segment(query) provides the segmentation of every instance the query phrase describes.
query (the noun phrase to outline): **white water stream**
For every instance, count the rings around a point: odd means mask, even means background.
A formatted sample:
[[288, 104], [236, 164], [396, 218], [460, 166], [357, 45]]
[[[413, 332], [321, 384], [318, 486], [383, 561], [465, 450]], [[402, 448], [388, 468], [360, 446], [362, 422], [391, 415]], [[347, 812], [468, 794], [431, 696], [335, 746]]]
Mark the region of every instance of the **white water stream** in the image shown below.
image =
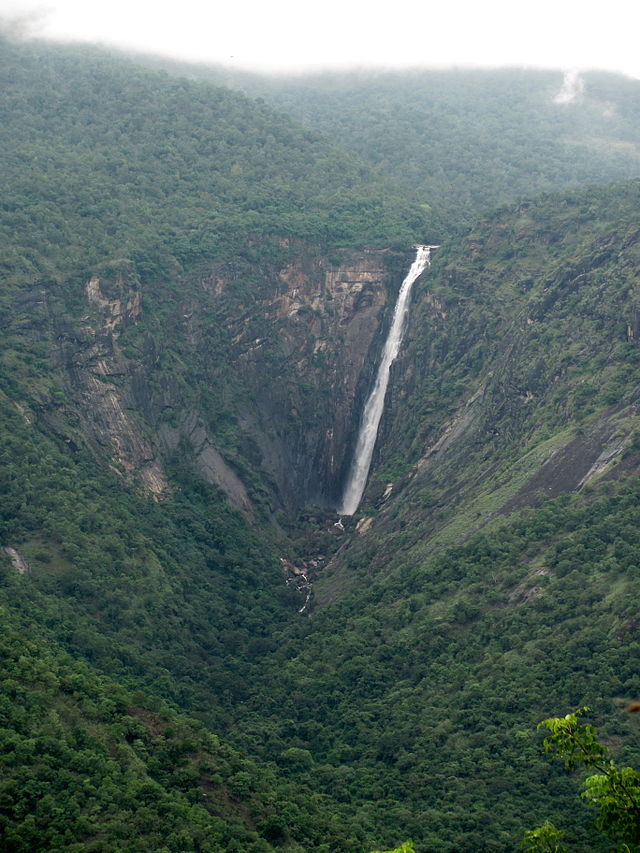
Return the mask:
[[398, 354], [404, 333], [412, 286], [430, 262], [430, 246], [418, 246], [416, 257], [400, 289], [391, 325], [379, 366], [374, 386], [365, 404], [355, 451], [341, 503], [337, 510], [340, 515], [352, 515], [356, 512], [365, 488], [384, 405], [390, 374], [390, 368]]

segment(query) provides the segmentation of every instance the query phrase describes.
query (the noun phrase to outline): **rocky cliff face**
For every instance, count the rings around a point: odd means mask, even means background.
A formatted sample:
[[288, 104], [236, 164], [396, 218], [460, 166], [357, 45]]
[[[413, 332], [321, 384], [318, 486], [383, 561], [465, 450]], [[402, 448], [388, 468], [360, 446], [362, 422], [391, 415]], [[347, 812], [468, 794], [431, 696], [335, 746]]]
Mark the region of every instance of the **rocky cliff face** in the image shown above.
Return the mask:
[[118, 347], [120, 326], [136, 323], [141, 314], [141, 293], [136, 289], [126, 290], [124, 282], [120, 279], [116, 283], [119, 290], [123, 291], [122, 296], [111, 300], [104, 298], [98, 277], [92, 277], [85, 287], [89, 306], [97, 309], [84, 328], [89, 346], [80, 350], [63, 346], [63, 356], [76, 393], [80, 393], [81, 411], [89, 429], [99, 444], [108, 450], [121, 471], [138, 481], [143, 488], [157, 498], [162, 496], [169, 487], [153, 439], [145, 423], [144, 414], [138, 408], [134, 386], [135, 372]]
[[[275, 271], [271, 289], [264, 292], [254, 314], [261, 317], [261, 331], [257, 336], [255, 326], [241, 314], [230, 322], [235, 364], [247, 385], [253, 405], [243, 410], [243, 425], [260, 450], [261, 466], [278, 490], [284, 505], [294, 506], [308, 502], [334, 507], [350, 455], [354, 428], [368, 381], [392, 279], [386, 253], [378, 250], [360, 252], [344, 251], [330, 261], [318, 254], [298, 253], [285, 265]], [[223, 293], [233, 283], [223, 285]]]
[[251, 513], [251, 488], [266, 491], [271, 507], [294, 511], [308, 502], [332, 507], [338, 499], [362, 402], [368, 386], [391, 289], [401, 277], [404, 260], [385, 250], [340, 250], [330, 258], [308, 245], [280, 240], [263, 256], [259, 244], [250, 253], [184, 279], [173, 292], [178, 298], [147, 291], [132, 274], [91, 277], [84, 287], [83, 305], [72, 313], [50, 300], [48, 307], [51, 340], [55, 347], [65, 387], [65, 404], [40, 407], [49, 428], [71, 449], [85, 444], [96, 458], [159, 500], [170, 490], [165, 464], [175, 453], [187, 454], [206, 480], [221, 487], [233, 507]]

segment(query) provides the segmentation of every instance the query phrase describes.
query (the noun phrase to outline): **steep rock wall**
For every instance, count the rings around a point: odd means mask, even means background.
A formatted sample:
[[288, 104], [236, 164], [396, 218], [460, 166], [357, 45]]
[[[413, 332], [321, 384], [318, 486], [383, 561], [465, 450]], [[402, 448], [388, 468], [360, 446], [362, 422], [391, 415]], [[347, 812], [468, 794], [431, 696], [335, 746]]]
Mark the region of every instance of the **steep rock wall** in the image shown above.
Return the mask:
[[393, 286], [401, 277], [405, 257], [380, 249], [334, 251], [330, 257], [315, 247], [282, 239], [257, 243], [242, 254], [156, 289], [141, 283], [132, 270], [93, 276], [85, 283], [81, 305], [70, 308], [53, 298], [47, 302], [49, 334], [65, 389], [63, 401], [38, 406], [42, 421], [71, 450], [85, 445], [95, 458], [159, 500], [170, 491], [167, 463], [177, 457], [189, 460], [207, 481], [221, 487], [233, 507], [251, 513], [254, 498], [292, 514], [307, 503], [335, 507], [350, 455], [362, 401], [367, 391]]
[[121, 278], [115, 284], [123, 296], [110, 300], [103, 295], [98, 277], [94, 276], [87, 282], [85, 291], [89, 312], [82, 317], [80, 326], [53, 310], [53, 322], [60, 363], [67, 376], [67, 406], [63, 409], [51, 409], [47, 414], [48, 424], [62, 433], [66, 441], [73, 441], [68, 435], [69, 408], [74, 410], [71, 420], [80, 421], [73, 433], [80, 433], [96, 455], [111, 457], [114, 470], [135, 482], [157, 499], [168, 491], [168, 484], [151, 431], [145, 421], [145, 413], [140, 411], [134, 390], [135, 367], [123, 355], [117, 342], [121, 328], [137, 321], [141, 312], [140, 290], [128, 288]]
[[[232, 360], [249, 393], [240, 408], [243, 428], [259, 450], [260, 466], [286, 506], [300, 506], [307, 502], [333, 507], [338, 498], [349, 455], [362, 397], [366, 390], [390, 288], [397, 275], [398, 258], [383, 250], [341, 251], [330, 258], [301, 246], [288, 246], [287, 262], [263, 267], [263, 287], [252, 290], [251, 302], [245, 301], [226, 317], [231, 338]], [[235, 279], [217, 274], [202, 282], [214, 302], [228, 306]]]

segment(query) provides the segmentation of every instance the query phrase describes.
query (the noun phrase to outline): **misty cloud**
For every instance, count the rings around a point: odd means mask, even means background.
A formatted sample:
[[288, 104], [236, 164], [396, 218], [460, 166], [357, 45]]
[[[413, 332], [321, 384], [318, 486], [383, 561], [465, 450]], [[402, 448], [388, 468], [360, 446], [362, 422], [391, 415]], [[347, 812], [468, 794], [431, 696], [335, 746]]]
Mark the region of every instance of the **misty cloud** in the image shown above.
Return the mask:
[[585, 88], [584, 80], [580, 76], [578, 70], [572, 69], [565, 71], [562, 85], [560, 89], [553, 99], [553, 102], [557, 104], [566, 104], [579, 102], [582, 98]]

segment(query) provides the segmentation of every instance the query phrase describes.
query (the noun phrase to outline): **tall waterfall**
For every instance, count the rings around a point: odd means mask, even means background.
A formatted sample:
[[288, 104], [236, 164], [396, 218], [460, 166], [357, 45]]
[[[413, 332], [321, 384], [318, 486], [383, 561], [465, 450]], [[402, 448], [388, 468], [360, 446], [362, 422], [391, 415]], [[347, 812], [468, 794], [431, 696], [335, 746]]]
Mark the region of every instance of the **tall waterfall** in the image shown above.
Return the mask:
[[355, 451], [341, 503], [337, 510], [340, 515], [353, 515], [357, 509], [365, 488], [384, 405], [389, 379], [391, 365], [397, 357], [404, 332], [412, 285], [430, 262], [430, 246], [418, 246], [416, 257], [400, 289], [391, 325], [379, 366], [374, 386], [365, 404]]

